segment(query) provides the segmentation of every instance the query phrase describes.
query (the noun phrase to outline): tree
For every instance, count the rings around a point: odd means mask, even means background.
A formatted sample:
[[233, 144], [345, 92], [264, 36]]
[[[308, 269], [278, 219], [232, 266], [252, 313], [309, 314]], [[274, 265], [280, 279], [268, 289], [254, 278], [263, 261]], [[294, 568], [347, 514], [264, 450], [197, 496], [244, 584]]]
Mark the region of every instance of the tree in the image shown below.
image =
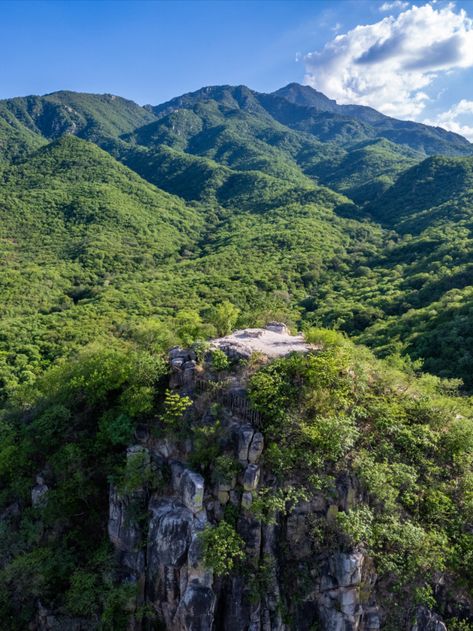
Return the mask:
[[209, 320], [214, 325], [219, 336], [224, 336], [230, 334], [234, 328], [238, 318], [240, 311], [235, 305], [228, 301], [224, 301], [216, 306], [211, 310]]
[[193, 310], [183, 310], [178, 312], [175, 320], [176, 332], [183, 345], [189, 346], [194, 342], [202, 335], [203, 325], [202, 320], [198, 312]]

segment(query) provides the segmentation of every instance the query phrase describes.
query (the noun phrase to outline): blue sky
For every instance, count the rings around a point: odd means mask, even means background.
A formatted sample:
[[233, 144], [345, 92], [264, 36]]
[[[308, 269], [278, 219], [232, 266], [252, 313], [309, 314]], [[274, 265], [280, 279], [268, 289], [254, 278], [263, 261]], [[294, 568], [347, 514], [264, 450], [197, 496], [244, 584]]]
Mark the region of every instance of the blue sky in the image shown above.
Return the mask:
[[424, 120], [473, 135], [473, 21], [473, 1], [468, 0], [451, 4], [439, 1], [413, 4], [403, 0], [333, 0], [329, 1], [217, 0], [166, 1], [88, 0], [51, 1], [0, 0], [0, 97], [45, 93], [61, 89], [114, 93], [145, 103], [155, 104], [205, 85], [242, 83], [261, 91], [272, 91], [292, 81], [305, 82], [342, 102], [357, 102], [371, 105], [394, 116]]

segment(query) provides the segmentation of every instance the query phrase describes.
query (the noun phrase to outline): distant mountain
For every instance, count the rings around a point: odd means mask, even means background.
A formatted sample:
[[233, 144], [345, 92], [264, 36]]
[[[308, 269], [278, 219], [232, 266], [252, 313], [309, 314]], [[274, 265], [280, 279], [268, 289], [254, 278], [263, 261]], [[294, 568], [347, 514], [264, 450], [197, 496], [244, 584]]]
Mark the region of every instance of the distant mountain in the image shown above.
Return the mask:
[[150, 112], [131, 101], [110, 94], [98, 95], [61, 91], [43, 96], [35, 96], [19, 97], [0, 101], [0, 147], [4, 147], [5, 152], [13, 157], [22, 155], [22, 147], [35, 148], [45, 141], [59, 138], [65, 134], [73, 134], [85, 139], [96, 140], [105, 136], [119, 136], [151, 121], [155, 118]]
[[[148, 501], [173, 492], [174, 465], [163, 454], [182, 457], [207, 477], [209, 493], [222, 480], [241, 478], [230, 446], [235, 416], [222, 406], [220, 383], [234, 390], [239, 368], [220, 369], [221, 360], [201, 342], [232, 328], [262, 326], [273, 320], [286, 322], [293, 330], [311, 329], [314, 342], [324, 342], [323, 353], [275, 362], [255, 375], [265, 442], [264, 481], [281, 481], [277, 496], [253, 490], [255, 513], [245, 508], [242, 535], [254, 541], [253, 524], [289, 509], [277, 533], [292, 530], [292, 503], [311, 498], [291, 484], [306, 478], [323, 512], [297, 512], [297, 531], [317, 568], [361, 548], [370, 554], [368, 567], [383, 603], [381, 624], [393, 629], [411, 628], [421, 602], [432, 606], [436, 597], [450, 629], [464, 629], [467, 594], [473, 584], [470, 531], [472, 436], [465, 414], [473, 385], [473, 145], [456, 134], [410, 122], [397, 121], [368, 108], [340, 105], [310, 88], [293, 84], [270, 95], [239, 86], [207, 87], [157, 106], [142, 107], [121, 97], [63, 92], [0, 101], [0, 618], [5, 631], [45, 628], [121, 629], [130, 624], [134, 590], [159, 574], [136, 572], [137, 580], [128, 580], [128, 570], [143, 567], [141, 554], [146, 549]], [[238, 594], [231, 611], [269, 611], [253, 600], [254, 593], [268, 593], [278, 629], [286, 619], [320, 626], [317, 611], [306, 621], [306, 585], [312, 595], [314, 582], [292, 551], [280, 566], [268, 564], [265, 555], [238, 579], [218, 577], [216, 585], [233, 584]], [[186, 360], [183, 375], [192, 364], [204, 385], [187, 417], [179, 417], [187, 400], [166, 396], [169, 347], [196, 342], [196, 357], [212, 356], [206, 367]], [[132, 626], [157, 628], [159, 613], [145, 588], [136, 601]], [[211, 523], [242, 526], [226, 491], [208, 506]], [[292, 617], [287, 591], [280, 604], [271, 585], [273, 573], [282, 575], [302, 606], [299, 617]], [[106, 527], [110, 513], [126, 536], [126, 550], [112, 558]], [[378, 364], [363, 347], [356, 351], [338, 330], [389, 358]], [[254, 374], [262, 358], [251, 357], [241, 376]], [[178, 535], [189, 543], [200, 515]], [[168, 565], [173, 585], [183, 571]], [[439, 397], [458, 388], [461, 395], [452, 400]], [[176, 613], [171, 627], [189, 622]], [[190, 603], [198, 614], [201, 595]], [[206, 463], [218, 463], [218, 477]], [[340, 502], [333, 490], [344, 487]], [[227, 624], [219, 612], [217, 627]], [[339, 612], [334, 599], [329, 610]]]
[[[272, 93], [276, 97], [283, 98], [293, 104], [308, 109], [305, 117], [300, 116], [299, 120], [295, 124], [297, 128], [306, 131], [311, 131], [318, 136], [317, 124], [324, 121], [327, 126], [330, 120], [332, 129], [336, 129], [345, 120], [354, 119], [373, 128], [364, 127], [364, 131], [370, 135], [374, 133], [374, 137], [382, 137], [396, 143], [405, 145], [429, 155], [437, 154], [452, 155], [471, 155], [473, 151], [472, 144], [458, 134], [447, 131], [439, 127], [433, 127], [410, 121], [403, 121], [384, 115], [370, 107], [355, 105], [339, 105], [334, 101], [309, 86], [303, 86], [296, 83], [292, 83]], [[321, 113], [329, 113], [334, 116], [317, 117]]]
[[[411, 340], [407, 327], [395, 333], [390, 317], [401, 326], [409, 312], [426, 309], [453, 288], [463, 292], [468, 285], [471, 251], [468, 233], [471, 214], [471, 157], [472, 145], [458, 135], [419, 124], [392, 119], [366, 107], [341, 105], [307, 86], [291, 84], [272, 94], [261, 94], [243, 86], [209, 86], [156, 106], [142, 107], [121, 97], [65, 92], [0, 101], [0, 186], [2, 191], [0, 251], [4, 265], [2, 303], [5, 315], [43, 313], [39, 337], [60, 318], [115, 311], [123, 316], [133, 300], [136, 315], [154, 309], [167, 316], [187, 301], [200, 308], [218, 298], [235, 300], [244, 315], [268, 308], [337, 326], [386, 352], [393, 339]], [[440, 367], [441, 359], [431, 369], [465, 377], [471, 363], [462, 359], [465, 369], [451, 359]], [[418, 324], [409, 352], [428, 359], [431, 348], [426, 349]], [[438, 272], [421, 283], [419, 275], [433, 264]], [[11, 345], [19, 338], [14, 327], [5, 337]], [[36, 288], [33, 301], [24, 289], [29, 284]], [[80, 296], [88, 296], [87, 310]], [[40, 261], [42, 270], [30, 267]]]
[[449, 155], [472, 155], [473, 146], [462, 136], [437, 127], [432, 127], [410, 121], [402, 121], [384, 115], [369, 107], [354, 105], [339, 105], [334, 101], [310, 87], [293, 83], [270, 94], [257, 93], [243, 86], [214, 86], [203, 88], [195, 92], [186, 94], [156, 107], [147, 107], [160, 118], [178, 109], [192, 110], [200, 103], [215, 102], [222, 111], [226, 109], [243, 110], [257, 115], [270, 116], [279, 122], [295, 130], [307, 132], [325, 142], [333, 141], [344, 146], [349, 146], [364, 140], [378, 138], [385, 138], [395, 143], [407, 146], [426, 155], [440, 154]]

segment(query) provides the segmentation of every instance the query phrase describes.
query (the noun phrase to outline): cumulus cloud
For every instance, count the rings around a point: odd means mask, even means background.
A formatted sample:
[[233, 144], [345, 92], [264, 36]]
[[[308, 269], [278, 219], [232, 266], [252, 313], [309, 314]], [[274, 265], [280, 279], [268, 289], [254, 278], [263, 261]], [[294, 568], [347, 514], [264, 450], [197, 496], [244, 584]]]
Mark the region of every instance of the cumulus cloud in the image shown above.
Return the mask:
[[409, 6], [409, 2], [407, 2], [399, 0], [395, 0], [391, 2], [385, 2], [378, 8], [382, 12], [387, 12], [395, 10], [401, 10], [405, 9]]
[[337, 35], [320, 50], [303, 55], [306, 68], [305, 82], [341, 103], [356, 103], [371, 106], [386, 114], [399, 118], [418, 118], [423, 111], [429, 99], [426, 90], [438, 76], [454, 70], [473, 67], [473, 20], [469, 18], [464, 10], [456, 10], [453, 3], [439, 9], [430, 4], [414, 6], [394, 16], [389, 16], [373, 24], [358, 26], [344, 34]]
[[473, 124], [468, 124], [468, 119], [473, 120], [473, 101], [463, 99], [448, 110], [442, 113], [437, 116], [423, 121], [425, 124], [443, 127], [448, 130], [462, 135], [472, 142], [473, 142]]

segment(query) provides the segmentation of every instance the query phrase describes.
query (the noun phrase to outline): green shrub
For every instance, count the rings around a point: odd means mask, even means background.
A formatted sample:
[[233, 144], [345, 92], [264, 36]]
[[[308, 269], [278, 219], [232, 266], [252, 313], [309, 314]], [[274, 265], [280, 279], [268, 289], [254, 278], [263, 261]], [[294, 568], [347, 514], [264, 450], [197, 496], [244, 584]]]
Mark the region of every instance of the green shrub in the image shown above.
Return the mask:
[[212, 466], [212, 478], [214, 482], [228, 483], [231, 482], [238, 472], [240, 468], [239, 462], [232, 457], [227, 455], [219, 455], [215, 460]]
[[224, 336], [230, 334], [233, 330], [238, 319], [240, 311], [235, 305], [228, 301], [225, 301], [215, 306], [210, 312], [209, 317], [209, 322], [215, 327], [218, 336]]
[[212, 568], [216, 575], [220, 576], [224, 576], [230, 573], [236, 568], [237, 564], [245, 558], [244, 547], [244, 542], [232, 526], [224, 520], [216, 526], [208, 526], [199, 534], [203, 547], [204, 562], [207, 567]]
[[307, 342], [321, 347], [325, 349], [338, 346], [342, 346], [346, 344], [346, 339], [344, 335], [338, 331], [313, 327], [304, 330], [304, 337]]
[[175, 432], [182, 429], [182, 423], [184, 415], [188, 409], [192, 406], [192, 400], [187, 396], [181, 396], [180, 394], [171, 392], [170, 390], [166, 390], [162, 414], [161, 415], [161, 419], [165, 427]]
[[214, 370], [218, 372], [222, 372], [228, 369], [230, 365], [230, 362], [225, 352], [220, 349], [214, 349], [211, 353], [211, 365]]

